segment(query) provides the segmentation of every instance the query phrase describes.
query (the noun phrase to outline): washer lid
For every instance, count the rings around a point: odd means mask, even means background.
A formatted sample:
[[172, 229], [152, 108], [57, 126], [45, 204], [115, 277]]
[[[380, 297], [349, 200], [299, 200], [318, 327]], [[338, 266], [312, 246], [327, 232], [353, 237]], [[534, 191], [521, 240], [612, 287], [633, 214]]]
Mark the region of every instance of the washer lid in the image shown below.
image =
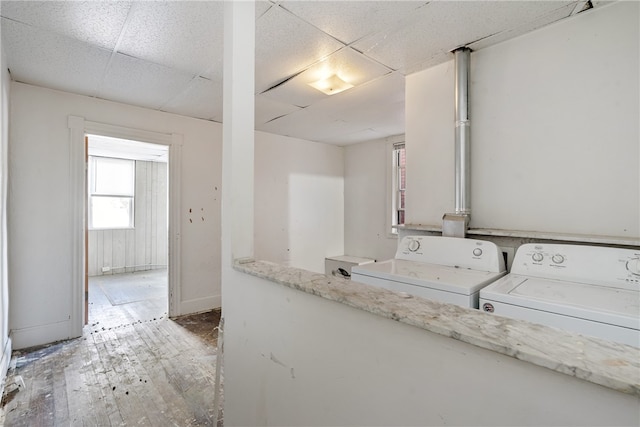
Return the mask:
[[376, 261], [374, 259], [359, 257], [352, 256], [348, 255], [341, 255], [339, 256], [325, 257], [326, 261], [327, 260], [347, 263], [355, 265], [359, 265], [369, 263]]
[[352, 268], [352, 280], [357, 281], [353, 275], [361, 275], [418, 286], [465, 295], [470, 295], [477, 292], [484, 286], [502, 276], [504, 272], [498, 273], [474, 270], [396, 259], [358, 266]]
[[598, 322], [640, 330], [640, 292], [603, 286], [565, 281], [551, 280], [511, 274], [482, 289], [480, 293], [481, 299], [499, 302]]

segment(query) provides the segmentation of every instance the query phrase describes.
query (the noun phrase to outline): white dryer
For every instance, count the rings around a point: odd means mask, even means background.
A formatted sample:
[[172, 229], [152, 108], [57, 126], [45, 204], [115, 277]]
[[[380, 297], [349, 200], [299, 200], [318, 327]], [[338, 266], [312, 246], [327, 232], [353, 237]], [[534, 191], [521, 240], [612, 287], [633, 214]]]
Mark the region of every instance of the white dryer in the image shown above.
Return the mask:
[[478, 308], [479, 291], [483, 287], [506, 274], [504, 261], [501, 251], [494, 243], [480, 240], [434, 236], [405, 236], [399, 243], [395, 258], [376, 263], [352, 267], [352, 281], [358, 282], [429, 299], [471, 308]]
[[480, 305], [482, 310], [504, 316], [521, 319], [574, 332], [640, 347], [640, 250], [587, 246], [551, 244], [525, 244], [518, 248], [510, 273], [504, 277], [480, 291]]

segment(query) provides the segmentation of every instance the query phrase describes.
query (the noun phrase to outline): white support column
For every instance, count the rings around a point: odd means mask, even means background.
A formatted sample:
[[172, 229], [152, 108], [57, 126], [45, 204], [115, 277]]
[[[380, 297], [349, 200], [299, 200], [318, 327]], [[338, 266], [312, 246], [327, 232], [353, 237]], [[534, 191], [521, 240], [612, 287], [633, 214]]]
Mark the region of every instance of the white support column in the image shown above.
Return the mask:
[[181, 279], [181, 214], [182, 210], [181, 199], [182, 154], [183, 136], [180, 134], [171, 134], [171, 143], [169, 147], [169, 221], [168, 226], [169, 240], [168, 249], [169, 253], [168, 266], [169, 302], [169, 317], [178, 316], [182, 314], [181, 303], [182, 300], [181, 295], [182, 284]]
[[81, 337], [84, 324], [84, 279], [85, 275], [84, 264], [85, 241], [84, 237], [85, 227], [84, 209], [85, 203], [85, 185], [86, 167], [84, 138], [85, 134], [85, 121], [83, 117], [68, 116], [68, 126], [70, 133], [69, 151], [70, 155], [70, 178], [69, 199], [72, 206], [72, 214], [69, 219], [72, 232], [72, 251], [71, 255], [73, 272], [70, 299], [72, 302], [69, 317], [69, 338]]
[[222, 282], [224, 299], [224, 288], [234, 259], [253, 258], [254, 200], [254, 111], [255, 17], [255, 5], [253, 1], [241, 1], [225, 0], [224, 11], [224, 31], [223, 118], [222, 217]]

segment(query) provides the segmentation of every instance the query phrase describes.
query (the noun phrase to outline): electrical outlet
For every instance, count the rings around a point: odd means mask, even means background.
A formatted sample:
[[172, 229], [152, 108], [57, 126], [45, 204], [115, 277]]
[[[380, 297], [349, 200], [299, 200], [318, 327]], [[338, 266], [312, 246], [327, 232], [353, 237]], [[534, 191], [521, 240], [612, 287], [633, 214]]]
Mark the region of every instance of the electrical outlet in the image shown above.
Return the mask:
[[102, 271], [103, 273], [108, 272], [112, 269], [108, 266], [104, 266], [106, 267], [102, 267]]

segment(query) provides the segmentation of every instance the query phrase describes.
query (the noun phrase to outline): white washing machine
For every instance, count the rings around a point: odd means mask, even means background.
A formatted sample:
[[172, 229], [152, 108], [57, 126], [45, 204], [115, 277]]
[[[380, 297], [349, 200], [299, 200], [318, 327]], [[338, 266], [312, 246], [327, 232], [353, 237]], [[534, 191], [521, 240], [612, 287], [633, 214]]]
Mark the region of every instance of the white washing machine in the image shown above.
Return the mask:
[[329, 257], [325, 258], [325, 274], [339, 277], [347, 279], [350, 279], [351, 275], [351, 271], [354, 266], [362, 265], [375, 262], [375, 260], [367, 258], [344, 255]]
[[521, 246], [516, 253], [510, 274], [480, 291], [480, 305], [482, 310], [504, 316], [521, 319], [574, 332], [640, 347], [640, 248], [635, 250], [603, 247], [551, 244], [527, 244]]
[[478, 308], [479, 291], [483, 287], [506, 274], [504, 261], [501, 251], [494, 243], [480, 240], [434, 236], [405, 236], [400, 242], [394, 259], [355, 267], [352, 268], [352, 281], [358, 282], [442, 302], [454, 304], [465, 307]]

